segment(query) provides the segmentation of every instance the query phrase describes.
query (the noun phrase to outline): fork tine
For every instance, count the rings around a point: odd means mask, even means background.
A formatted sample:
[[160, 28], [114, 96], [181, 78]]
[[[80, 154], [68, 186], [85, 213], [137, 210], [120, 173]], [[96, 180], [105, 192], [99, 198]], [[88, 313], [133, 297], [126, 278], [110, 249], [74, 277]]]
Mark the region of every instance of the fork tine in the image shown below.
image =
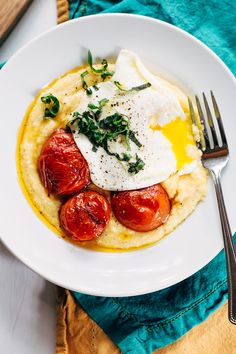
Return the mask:
[[213, 140], [214, 146], [219, 146], [218, 138], [217, 137], [213, 120], [211, 112], [205, 95], [203, 92], [203, 98], [206, 111], [207, 115], [208, 123], [210, 127], [211, 132]]
[[199, 99], [197, 95], [195, 95], [196, 102], [199, 115], [201, 123], [203, 128], [203, 132], [204, 136], [205, 144], [206, 149], [210, 149], [210, 145], [209, 138], [208, 134], [205, 120], [202, 110], [201, 105]]
[[190, 115], [192, 119], [193, 124], [197, 125], [196, 117], [193, 107], [192, 102], [188, 96], [188, 102], [190, 111]]
[[201, 123], [197, 116], [196, 116], [191, 99], [188, 96], [188, 100], [190, 115], [193, 125], [194, 125], [199, 129], [200, 141], [196, 141], [196, 144], [198, 148], [204, 150], [205, 148], [205, 142], [204, 137], [202, 131]]
[[[188, 103], [189, 107], [190, 115], [193, 125], [197, 126], [197, 122], [195, 113], [193, 107], [192, 102], [188, 96]], [[198, 141], [196, 141], [197, 147], [201, 149], [200, 142]]]
[[217, 104], [216, 101], [215, 97], [212, 91], [210, 91], [211, 93], [211, 97], [215, 114], [215, 116], [216, 116], [219, 129], [221, 135], [222, 143], [227, 145], [227, 142], [225, 133], [222, 120], [221, 117], [221, 115]]

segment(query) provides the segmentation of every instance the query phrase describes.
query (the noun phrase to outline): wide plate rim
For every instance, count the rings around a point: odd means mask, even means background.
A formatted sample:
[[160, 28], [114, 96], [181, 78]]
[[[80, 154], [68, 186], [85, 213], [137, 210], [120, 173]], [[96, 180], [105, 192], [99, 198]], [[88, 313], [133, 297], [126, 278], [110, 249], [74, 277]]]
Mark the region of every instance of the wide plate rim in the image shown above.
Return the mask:
[[[59, 30], [64, 27], [70, 26], [71, 24], [76, 22], [87, 21], [93, 18], [112, 17], [120, 17], [141, 19], [145, 21], [150, 21], [158, 24], [162, 26], [167, 27], [174, 31], [181, 32], [184, 36], [188, 37], [193, 41], [197, 43], [209, 52], [209, 53], [224, 69], [228, 76], [233, 82], [236, 87], [236, 82], [235, 78], [233, 74], [227, 66], [213, 51], [202, 42], [195, 37], [183, 30], [173, 25], [163, 21], [146, 16], [131, 14], [115, 13], [113, 14], [99, 14], [87, 16], [78, 19], [74, 19], [62, 24], [53, 27], [45, 31], [28, 42], [17, 51], [9, 60], [4, 66], [1, 70], [3, 72], [8, 69], [12, 62], [16, 59], [18, 55], [33, 43], [42, 37], [46, 36], [49, 33]], [[46, 279], [60, 286], [65, 286], [70, 289], [93, 295], [104, 296], [128, 296], [139, 295], [150, 292], [154, 291], [157, 289], [150, 287], [149, 289], [138, 292], [135, 290], [130, 289], [126, 293], [117, 291], [116, 293], [110, 293], [104, 292], [88, 289], [84, 286], [79, 285], [79, 289], [73, 287], [69, 284], [66, 285], [65, 282], [59, 282], [46, 276], [43, 271], [41, 271], [28, 260], [21, 256], [19, 252], [12, 247], [11, 242], [8, 243], [6, 238], [1, 236], [1, 240], [6, 247], [18, 258], [26, 265], [42, 276]], [[196, 272], [190, 274], [186, 270], [174, 283], [168, 284], [163, 284], [158, 290], [160, 290], [169, 286], [177, 283]], [[203, 262], [198, 266], [198, 270], [205, 266], [208, 263]]]

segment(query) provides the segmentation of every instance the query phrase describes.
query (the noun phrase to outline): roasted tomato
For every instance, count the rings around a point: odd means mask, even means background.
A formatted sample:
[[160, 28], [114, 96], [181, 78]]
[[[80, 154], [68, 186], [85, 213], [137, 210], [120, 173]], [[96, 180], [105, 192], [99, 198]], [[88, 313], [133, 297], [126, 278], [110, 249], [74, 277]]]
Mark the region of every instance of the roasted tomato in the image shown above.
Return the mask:
[[38, 171], [43, 184], [49, 193], [58, 196], [73, 194], [79, 191], [90, 182], [90, 176], [89, 169], [86, 161], [74, 141], [72, 134], [66, 132], [62, 129], [56, 129], [45, 143], [41, 151], [38, 161]]
[[109, 220], [111, 210], [110, 205], [104, 196], [96, 192], [87, 190], [88, 191], [81, 192], [71, 198], [62, 205], [60, 212], [60, 223], [67, 236], [76, 241], [80, 241], [91, 240], [101, 235]]
[[156, 185], [146, 188], [138, 190], [120, 192], [115, 194], [112, 198], [112, 207], [114, 214], [120, 223], [121, 223], [128, 228], [136, 231], [145, 232], [150, 231], [158, 227], [166, 221], [168, 217], [170, 210], [170, 201], [166, 192], [160, 184], [156, 184]]

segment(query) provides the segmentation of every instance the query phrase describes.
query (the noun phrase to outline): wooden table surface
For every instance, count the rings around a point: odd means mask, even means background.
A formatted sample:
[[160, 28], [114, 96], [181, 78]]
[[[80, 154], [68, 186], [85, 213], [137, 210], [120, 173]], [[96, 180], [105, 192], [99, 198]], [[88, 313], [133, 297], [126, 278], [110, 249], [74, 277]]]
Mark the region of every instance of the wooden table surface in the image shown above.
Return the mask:
[[[55, 328], [56, 322], [55, 299], [55, 286], [46, 281], [41, 277], [29, 269], [13, 256], [0, 241], [0, 338], [1, 348], [0, 352], [4, 354], [54, 354], [55, 350]], [[0, 48], [0, 62], [7, 60], [14, 52], [28, 41], [45, 30], [56, 25], [56, 0], [34, 0], [20, 21]]]
[[0, 0], [0, 44], [2, 43], [13, 28], [14, 26], [21, 17], [28, 7], [32, 1], [33, 0]]

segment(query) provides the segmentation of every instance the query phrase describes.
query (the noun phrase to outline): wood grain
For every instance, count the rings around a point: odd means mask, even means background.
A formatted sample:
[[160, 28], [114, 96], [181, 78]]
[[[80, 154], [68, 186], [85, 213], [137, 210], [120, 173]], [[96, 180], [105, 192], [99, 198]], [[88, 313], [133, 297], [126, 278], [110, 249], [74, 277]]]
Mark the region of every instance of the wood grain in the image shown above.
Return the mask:
[[32, 1], [33, 0], [0, 0], [0, 44], [4, 41], [10, 32], [16, 24], [28, 7]]

